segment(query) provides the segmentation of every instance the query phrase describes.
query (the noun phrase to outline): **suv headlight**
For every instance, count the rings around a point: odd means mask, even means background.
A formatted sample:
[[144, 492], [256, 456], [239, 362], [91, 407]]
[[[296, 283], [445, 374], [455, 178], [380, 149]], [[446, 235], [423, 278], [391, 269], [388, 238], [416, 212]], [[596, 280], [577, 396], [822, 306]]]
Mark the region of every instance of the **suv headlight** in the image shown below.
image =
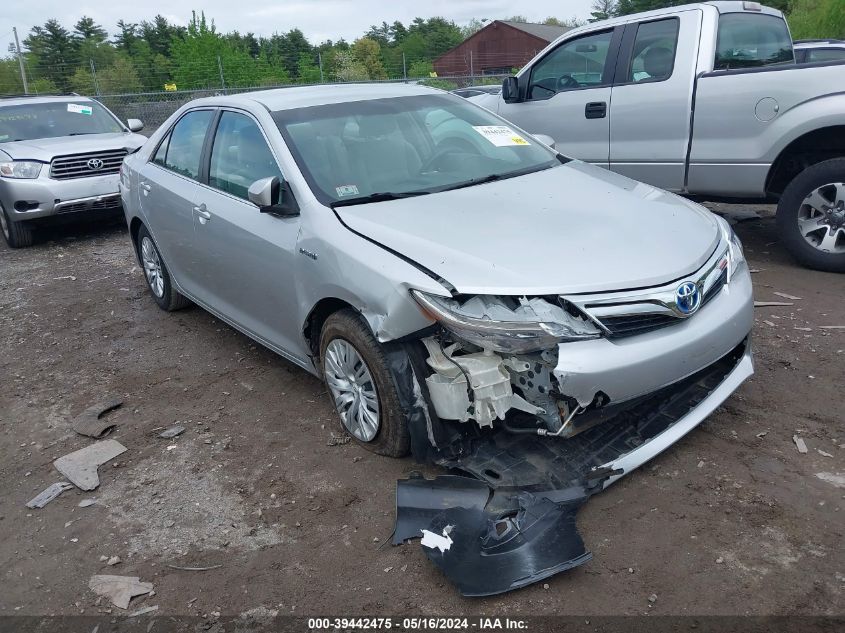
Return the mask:
[[42, 163], [35, 161], [8, 161], [4, 162], [0, 162], [0, 176], [8, 178], [25, 179], [34, 179], [38, 177], [42, 167]]
[[561, 342], [600, 338], [601, 332], [592, 322], [571, 314], [559, 306], [539, 298], [483, 296], [474, 296], [462, 302], [457, 300], [433, 295], [416, 290], [411, 290], [412, 295], [424, 313], [461, 339], [485, 349], [506, 353], [526, 353], [548, 349]]
[[720, 226], [723, 241], [727, 244], [727, 250], [726, 254], [727, 264], [727, 279], [729, 283], [735, 272], [741, 268], [746, 262], [741, 242], [727, 221], [720, 217], [718, 219]]

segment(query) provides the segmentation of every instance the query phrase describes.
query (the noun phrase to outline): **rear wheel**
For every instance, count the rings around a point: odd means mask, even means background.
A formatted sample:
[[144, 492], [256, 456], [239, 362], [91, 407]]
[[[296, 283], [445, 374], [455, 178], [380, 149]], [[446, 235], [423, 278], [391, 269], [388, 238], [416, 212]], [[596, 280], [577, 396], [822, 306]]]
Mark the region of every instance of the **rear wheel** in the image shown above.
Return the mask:
[[356, 442], [366, 449], [379, 454], [396, 457], [408, 454], [410, 439], [407, 425], [383, 351], [364, 321], [353, 310], [343, 310], [330, 315], [322, 329], [320, 344], [322, 373], [338, 414], [342, 429], [351, 435]]
[[159, 307], [167, 311], [177, 310], [188, 306], [191, 302], [174, 288], [169, 272], [152, 237], [144, 226], [140, 226], [137, 237], [137, 246], [139, 259], [142, 265], [145, 278], [149, 289]]
[[14, 222], [10, 220], [4, 208], [0, 205], [0, 228], [7, 243], [11, 248], [19, 248], [31, 246], [33, 242], [33, 230], [29, 222], [23, 221]]
[[790, 252], [799, 262], [808, 267], [831, 272], [845, 272], [845, 159], [831, 159], [809, 167], [793, 179], [785, 189], [778, 205], [777, 220], [781, 238]]

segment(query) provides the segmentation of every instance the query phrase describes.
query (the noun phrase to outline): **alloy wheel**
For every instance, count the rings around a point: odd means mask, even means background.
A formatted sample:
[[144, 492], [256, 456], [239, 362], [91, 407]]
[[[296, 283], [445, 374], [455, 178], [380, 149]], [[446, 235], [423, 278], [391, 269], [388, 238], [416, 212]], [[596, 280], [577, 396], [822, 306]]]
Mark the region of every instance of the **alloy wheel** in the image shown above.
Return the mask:
[[151, 289], [156, 296], [160, 298], [164, 295], [164, 280], [160, 258], [155, 246], [150, 238], [146, 236], [142, 239], [141, 246], [141, 257], [146, 278]]
[[845, 253], [845, 183], [831, 183], [814, 189], [804, 200], [799, 210], [797, 220], [800, 233], [809, 244], [820, 251], [837, 254]]
[[338, 412], [347, 431], [360, 441], [371, 442], [379, 431], [379, 408], [378, 397], [374, 380], [366, 363], [357, 350], [347, 340], [335, 338], [326, 347], [324, 363], [324, 374]]

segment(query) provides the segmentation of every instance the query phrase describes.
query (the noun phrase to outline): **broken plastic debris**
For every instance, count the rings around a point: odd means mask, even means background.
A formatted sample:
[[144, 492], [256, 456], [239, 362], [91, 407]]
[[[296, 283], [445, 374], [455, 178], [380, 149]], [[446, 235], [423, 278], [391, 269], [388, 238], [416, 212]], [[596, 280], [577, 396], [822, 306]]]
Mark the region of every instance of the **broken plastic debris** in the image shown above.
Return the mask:
[[147, 614], [158, 610], [160, 606], [156, 605], [145, 607], [136, 610], [128, 614], [129, 618], [135, 617]]
[[187, 429], [184, 426], [178, 424], [171, 426], [166, 429], [157, 435], [158, 437], [168, 439], [175, 437], [183, 433]]
[[119, 399], [113, 399], [92, 405], [73, 420], [72, 426], [73, 430], [82, 435], [95, 438], [101, 438], [115, 428], [116, 424], [112, 421], [104, 420], [102, 416], [109, 412], [122, 406], [123, 401]]
[[798, 296], [792, 295], [786, 293], [775, 291], [773, 294], [782, 298], [789, 300], [801, 300], [802, 298]]
[[409, 539], [420, 537], [421, 528], [429, 525], [435, 516], [447, 509], [453, 507], [474, 508], [483, 509], [490, 496], [490, 489], [484, 482], [474, 478], [451, 475], [439, 476], [432, 480], [428, 480], [418, 473], [411, 473], [408, 479], [398, 481], [396, 492], [396, 520], [392, 543], [398, 545]]
[[[464, 596], [483, 596], [494, 595], [529, 585], [589, 561], [593, 556], [586, 550], [575, 525], [575, 518], [584, 498], [568, 503], [558, 503], [526, 493], [519, 493], [520, 508], [515, 516], [501, 518], [496, 514], [477, 509], [451, 508], [434, 519], [428, 530], [423, 530], [425, 553], [457, 587]], [[448, 547], [438, 547], [443, 538], [448, 538]], [[440, 531], [444, 537], [438, 537]]]
[[96, 503], [96, 499], [88, 498], [90, 499], [84, 499], [79, 502], [78, 507], [84, 508], [95, 504]]
[[799, 453], [806, 454], [808, 451], [806, 444], [803, 439], [796, 435], [794, 435], [793, 440], [796, 446]]
[[111, 575], [93, 575], [89, 581], [89, 587], [95, 594], [108, 598], [116, 607], [126, 610], [132, 597], [151, 593], [153, 589], [153, 584], [149, 582], [141, 582], [139, 577], [134, 577]]
[[445, 526], [441, 535], [426, 530], [422, 530], [422, 536], [421, 545], [428, 548], [437, 549], [442, 553], [449, 550], [453, 543], [452, 539], [450, 538], [449, 533], [451, 526]]
[[58, 482], [51, 485], [40, 493], [35, 497], [26, 503], [26, 507], [33, 509], [38, 509], [42, 508], [65, 491], [74, 487], [73, 485], [67, 482]]
[[89, 491], [96, 489], [99, 485], [99, 479], [97, 471], [98, 466], [106, 463], [128, 449], [115, 440], [105, 440], [88, 446], [84, 448], [59, 458], [53, 462], [55, 468], [80, 489]]
[[790, 302], [766, 301], [754, 301], [754, 307], [779, 307], [792, 306], [795, 304]]

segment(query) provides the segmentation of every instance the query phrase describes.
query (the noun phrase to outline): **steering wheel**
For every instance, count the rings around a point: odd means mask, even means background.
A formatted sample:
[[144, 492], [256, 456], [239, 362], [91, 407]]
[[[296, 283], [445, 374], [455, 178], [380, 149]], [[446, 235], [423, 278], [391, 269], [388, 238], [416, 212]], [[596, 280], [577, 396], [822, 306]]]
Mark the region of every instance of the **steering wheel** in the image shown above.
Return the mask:
[[579, 82], [573, 78], [570, 74], [562, 75], [558, 80], [557, 85], [558, 90], [574, 88], [578, 88], [581, 86]]
[[424, 162], [420, 168], [420, 173], [425, 173], [433, 171], [437, 171], [435, 168], [438, 162], [446, 156], [455, 153], [465, 153], [467, 149], [457, 142], [453, 144], [448, 142], [437, 148], [431, 157]]

